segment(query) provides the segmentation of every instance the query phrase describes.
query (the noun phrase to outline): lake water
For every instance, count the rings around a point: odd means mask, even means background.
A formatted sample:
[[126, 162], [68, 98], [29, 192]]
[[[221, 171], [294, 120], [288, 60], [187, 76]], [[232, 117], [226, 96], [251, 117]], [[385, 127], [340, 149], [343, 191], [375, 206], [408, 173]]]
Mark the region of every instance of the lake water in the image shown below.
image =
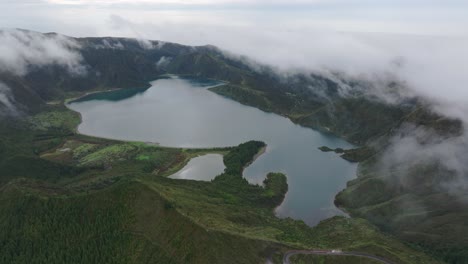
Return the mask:
[[218, 175], [222, 174], [225, 168], [223, 161], [223, 156], [219, 154], [209, 154], [198, 157], [192, 158], [184, 168], [174, 174], [170, 176], [170, 178], [177, 179], [188, 179], [197, 180], [210, 181]]
[[[156, 142], [164, 146], [194, 148], [233, 146], [251, 140], [262, 140], [268, 145], [265, 153], [261, 156], [244, 171], [244, 177], [252, 183], [261, 183], [268, 172], [282, 172], [287, 175], [289, 190], [283, 203], [275, 210], [278, 216], [304, 220], [308, 225], [314, 225], [325, 218], [344, 214], [334, 206], [333, 201], [336, 194], [345, 187], [346, 183], [355, 176], [356, 166], [342, 159], [332, 152], [324, 153], [316, 148], [323, 146], [349, 148], [353, 146], [338, 138], [293, 124], [290, 120], [278, 115], [261, 111], [255, 108], [243, 105], [209, 91], [208, 87], [216, 85], [214, 81], [193, 80], [173, 77], [154, 81], [148, 90], [118, 91], [88, 96], [76, 102], [69, 104], [70, 108], [81, 113], [83, 121], [78, 128], [79, 132], [84, 134], [115, 139]], [[217, 176], [223, 162], [219, 156], [214, 155], [189, 163], [175, 178], [207, 180]], [[206, 165], [213, 166], [212, 170], [200, 169]]]

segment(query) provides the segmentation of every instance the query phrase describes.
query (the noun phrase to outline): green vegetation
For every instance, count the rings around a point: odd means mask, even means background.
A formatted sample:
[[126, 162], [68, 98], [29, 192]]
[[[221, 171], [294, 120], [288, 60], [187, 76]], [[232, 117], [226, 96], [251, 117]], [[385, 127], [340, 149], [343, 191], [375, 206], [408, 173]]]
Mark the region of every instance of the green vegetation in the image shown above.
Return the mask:
[[125, 89], [113, 90], [109, 92], [102, 92], [92, 93], [79, 98], [68, 102], [69, 103], [86, 101], [93, 100], [97, 100], [116, 101], [120, 100], [123, 98], [127, 98], [143, 92], [147, 90], [150, 86], [146, 86], [148, 87], [138, 88], [131, 88]]
[[33, 130], [48, 131], [69, 131], [67, 132], [73, 131], [77, 127], [80, 122], [80, 118], [78, 114], [70, 111], [64, 107], [56, 108], [52, 111], [44, 111], [34, 115], [30, 118], [30, 122]]
[[245, 88], [241, 86], [231, 85], [221, 85], [223, 86], [218, 86], [208, 89], [218, 94], [231, 98], [235, 98], [235, 100], [240, 102], [246, 105], [255, 106], [265, 111], [269, 112], [273, 112], [273, 105], [269, 100], [265, 98], [265, 93], [263, 92]]
[[8, 190], [2, 190], [0, 224], [2, 228], [0, 234], [0, 262], [5, 263], [188, 263], [259, 263], [268, 249], [269, 244], [217, 232], [208, 232], [168, 206], [166, 201], [142, 184], [135, 182], [120, 182], [104, 190], [87, 195], [60, 197], [47, 195], [43, 197], [35, 195], [24, 195], [25, 187], [15, 183], [8, 186]]
[[23, 192], [28, 192], [27, 187], [23, 187], [21, 183], [12, 182], [2, 190], [0, 201], [2, 206], [0, 207], [1, 215], [0, 224], [2, 228], [0, 235], [0, 262], [7, 263], [128, 263], [131, 258], [120, 253], [136, 249], [132, 243], [130, 234], [120, 231], [126, 226], [130, 224], [130, 218], [125, 205], [128, 201], [121, 195], [112, 190], [107, 190], [103, 192], [87, 196], [63, 197], [50, 197], [41, 193], [40, 188], [37, 195], [24, 195]]
[[225, 155], [223, 160], [226, 167], [225, 172], [226, 174], [237, 175], [241, 175], [243, 170], [245, 166], [247, 166], [249, 162], [251, 162], [254, 157], [260, 150], [262, 148], [266, 147], [265, 143], [258, 141], [249, 141], [251, 142], [241, 144], [236, 148], [232, 150], [226, 155]]
[[331, 152], [335, 150], [333, 149], [332, 149], [326, 146], [322, 146], [317, 149], [321, 150], [323, 152]]
[[365, 147], [356, 148], [354, 149], [344, 150], [342, 155], [341, 156], [342, 158], [351, 162], [361, 162], [366, 160], [370, 158], [374, 155], [375, 155], [375, 151], [373, 148], [364, 146]]
[[326, 146], [320, 146], [322, 147], [317, 148], [323, 152], [334, 152], [338, 154], [344, 159], [351, 162], [358, 162], [367, 160], [375, 154], [375, 152], [372, 148], [368, 147], [362, 147], [353, 149], [349, 149], [345, 150], [341, 148], [332, 149]]
[[[287, 190], [286, 176], [279, 173], [268, 173], [263, 186], [249, 184], [242, 176], [243, 168], [257, 156], [265, 146], [264, 142], [252, 141], [230, 148], [200, 149], [186, 149], [166, 148], [143, 143], [113, 141], [74, 134], [69, 128], [61, 130], [50, 126], [44, 130], [32, 129], [26, 124], [11, 123], [2, 127], [2, 146], [11, 146], [2, 149], [7, 155], [2, 156], [0, 182], [0, 251], [3, 263], [147, 263], [162, 262], [169, 263], [258, 263], [269, 257], [280, 261], [285, 250], [295, 248], [336, 248], [360, 250], [394, 259], [402, 263], [432, 263], [428, 257], [380, 233], [366, 221], [338, 217], [325, 221], [315, 228], [310, 228], [301, 221], [277, 218], [272, 210], [281, 203]], [[165, 177], [171, 171], [182, 167], [190, 158], [207, 153], [222, 153], [227, 170], [210, 182], [170, 179]], [[60, 113], [61, 106], [51, 106], [50, 112]], [[15, 137], [21, 137], [21, 144], [14, 141]], [[56, 115], [57, 120], [64, 119]]]
[[[358, 178], [348, 183], [348, 187], [337, 195], [335, 203], [344, 208], [354, 216], [366, 218], [385, 232], [391, 233], [400, 239], [409, 243], [414, 247], [422, 249], [433, 256], [449, 263], [464, 263], [468, 261], [468, 241], [465, 236], [460, 235], [468, 232], [468, 226], [465, 220], [468, 215], [468, 205], [458, 197], [452, 196], [439, 187], [454, 177], [453, 172], [447, 171], [442, 168], [436, 163], [422, 163], [409, 166], [405, 164], [386, 171], [381, 170], [382, 155], [385, 151], [388, 144], [388, 139], [393, 135], [394, 131], [389, 131], [388, 133], [368, 144], [368, 146], [357, 150], [349, 158], [360, 161], [358, 172]], [[459, 121], [446, 119], [431, 113], [421, 107], [404, 117], [402, 122], [412, 124], [421, 129], [433, 131], [441, 138], [449, 138], [457, 135], [461, 132]]]
[[300, 264], [345, 264], [349, 263], [370, 264], [377, 264], [381, 263], [381, 262], [365, 258], [346, 256], [327, 256], [305, 255], [297, 255], [292, 257], [291, 257], [290, 261], [293, 263]]
[[408, 180], [415, 179], [417, 175], [424, 172], [426, 178], [417, 180], [413, 186], [410, 181], [404, 189], [388, 178], [378, 174], [374, 174], [375, 170], [373, 161], [368, 161], [360, 165], [360, 173], [358, 178], [348, 183], [348, 187], [336, 196], [336, 204], [345, 208], [355, 217], [365, 217], [382, 229], [392, 233], [402, 240], [409, 241], [415, 246], [426, 250], [430, 254], [450, 263], [465, 263], [468, 259], [468, 253], [465, 245], [468, 245], [468, 241], [465, 236], [459, 235], [468, 232], [465, 219], [468, 215], [468, 211], [465, 205], [457, 198], [439, 191], [431, 191], [427, 185], [432, 184], [436, 185], [433, 175], [440, 173], [435, 169], [430, 167], [426, 169], [420, 168], [415, 170], [413, 175], [408, 175]]
[[275, 204], [280, 204], [284, 199], [288, 187], [286, 178], [283, 174], [279, 173], [269, 173], [263, 183], [264, 183], [266, 192], [265, 191], [264, 197], [265, 195], [268, 200], [270, 200]]

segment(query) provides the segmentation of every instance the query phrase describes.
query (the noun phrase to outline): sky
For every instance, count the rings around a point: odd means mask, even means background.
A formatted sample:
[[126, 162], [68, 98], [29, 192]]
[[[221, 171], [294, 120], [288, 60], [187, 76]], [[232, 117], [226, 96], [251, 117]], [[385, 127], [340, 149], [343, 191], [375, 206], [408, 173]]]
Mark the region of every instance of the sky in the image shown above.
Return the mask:
[[199, 37], [189, 39], [172, 36], [166, 41], [185, 42], [189, 44], [206, 44], [208, 32], [202, 29], [216, 25], [240, 30], [252, 27], [266, 31], [292, 31], [329, 30], [351, 32], [369, 32], [426, 35], [449, 35], [453, 36], [468, 35], [468, 1], [453, 0], [288, 0], [118, 0], [0, 0], [0, 26], [25, 28], [42, 32], [55, 31], [74, 36], [101, 36], [108, 35], [158, 37], [158, 32], [129, 32], [116, 31], [112, 24], [111, 16], [117, 16], [139, 24], [148, 24], [193, 27]]

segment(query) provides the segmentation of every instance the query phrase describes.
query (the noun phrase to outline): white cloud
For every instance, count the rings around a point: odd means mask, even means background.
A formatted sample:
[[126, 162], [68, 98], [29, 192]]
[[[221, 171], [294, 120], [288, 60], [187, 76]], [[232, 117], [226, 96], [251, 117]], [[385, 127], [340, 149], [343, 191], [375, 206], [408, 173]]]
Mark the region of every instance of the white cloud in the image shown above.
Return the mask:
[[[138, 30], [133, 23], [119, 16], [113, 15], [112, 14], [109, 18], [109, 24], [113, 30], [116, 30], [122, 32], [126, 32], [134, 37], [138, 42], [141, 47], [145, 49], [151, 49], [156, 48], [159, 46], [154, 46], [152, 42], [146, 38], [142, 37]], [[163, 42], [161, 42], [157, 44], [161, 44]]]
[[101, 49], [124, 49], [124, 48], [123, 44], [119, 41], [118, 41], [103, 39], [102, 42], [102, 44], [97, 44], [92, 48]]
[[443, 137], [428, 129], [411, 125], [407, 125], [402, 127], [394, 137], [390, 140], [390, 145], [383, 154], [378, 165], [380, 174], [404, 187], [410, 186], [414, 187], [419, 185], [420, 187], [429, 188], [440, 191], [446, 191], [451, 194], [460, 197], [463, 201], [468, 202], [466, 194], [468, 190], [468, 165], [465, 161], [466, 151], [468, 148], [468, 136], [465, 134], [459, 136], [448, 138]]
[[52, 4], [71, 5], [80, 5], [119, 4], [173, 4], [196, 5], [202, 5], [225, 4], [241, 4], [245, 5], [260, 4], [286, 4], [290, 5], [299, 4], [305, 4], [333, 2], [343, 2], [338, 0], [288, 0], [290, 1], [282, 0], [47, 0], [45, 1]]
[[5, 115], [9, 116], [13, 115], [14, 116], [19, 114], [18, 108], [16, 107], [16, 103], [11, 92], [11, 90], [7, 85], [2, 82], [0, 82], [0, 117]]
[[364, 33], [344, 33], [325, 28], [307, 27], [307, 22], [300, 30], [298, 25], [276, 25], [272, 27], [268, 24], [259, 23], [255, 26], [251, 23], [241, 24], [220, 24], [217, 17], [212, 20], [197, 20], [185, 17], [180, 21], [135, 22], [117, 15], [111, 15], [111, 32], [116, 35], [133, 36], [140, 38], [161, 39], [193, 45], [212, 44], [230, 52], [248, 56], [256, 61], [274, 66], [283, 71], [317, 71], [321, 72], [325, 70], [338, 71], [352, 77], [376, 80], [395, 78], [406, 83], [413, 93], [425, 97], [438, 104], [437, 109], [446, 114], [459, 118], [464, 118], [468, 116], [462, 105], [468, 105], [468, 75], [466, 71], [468, 64], [468, 37], [419, 36], [402, 34]]
[[166, 67], [171, 61], [172, 59], [173, 58], [164, 56], [160, 58], [156, 63], [157, 68], [162, 68]]
[[64, 66], [71, 74], [80, 74], [84, 73], [85, 69], [80, 63], [82, 58], [77, 51], [78, 45], [72, 40], [61, 35], [44, 35], [34, 32], [10, 29], [0, 30], [0, 71], [14, 73], [12, 74], [23, 75], [27, 73], [30, 67], [41, 67], [46, 65], [55, 64]]

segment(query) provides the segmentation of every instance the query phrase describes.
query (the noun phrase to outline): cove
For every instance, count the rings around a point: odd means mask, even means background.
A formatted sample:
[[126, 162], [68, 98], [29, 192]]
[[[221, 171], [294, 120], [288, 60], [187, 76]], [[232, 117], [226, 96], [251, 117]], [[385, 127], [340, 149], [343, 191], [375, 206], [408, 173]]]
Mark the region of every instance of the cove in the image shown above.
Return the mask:
[[[173, 76], [153, 81], [149, 89], [122, 96], [122, 92], [116, 91], [95, 94], [71, 103], [67, 106], [81, 114], [83, 120], [77, 130], [82, 134], [122, 140], [156, 142], [163, 146], [190, 148], [201, 148], [233, 146], [251, 140], [262, 140], [268, 145], [265, 153], [256, 159], [244, 172], [244, 177], [253, 184], [261, 184], [268, 172], [282, 172], [287, 175], [289, 190], [284, 201], [276, 210], [278, 217], [289, 217], [302, 220], [309, 225], [314, 225], [325, 218], [345, 214], [335, 207], [333, 203], [335, 195], [345, 187], [347, 181], [355, 177], [356, 165], [343, 160], [333, 152], [327, 153], [322, 152], [317, 148], [324, 145], [334, 148], [352, 148], [350, 144], [338, 138], [296, 125], [286, 118], [272, 113], [267, 113], [252, 107], [246, 106], [211, 92], [208, 88], [221, 83], [197, 79], [184, 79]], [[216, 176], [207, 174], [208, 178]]]

